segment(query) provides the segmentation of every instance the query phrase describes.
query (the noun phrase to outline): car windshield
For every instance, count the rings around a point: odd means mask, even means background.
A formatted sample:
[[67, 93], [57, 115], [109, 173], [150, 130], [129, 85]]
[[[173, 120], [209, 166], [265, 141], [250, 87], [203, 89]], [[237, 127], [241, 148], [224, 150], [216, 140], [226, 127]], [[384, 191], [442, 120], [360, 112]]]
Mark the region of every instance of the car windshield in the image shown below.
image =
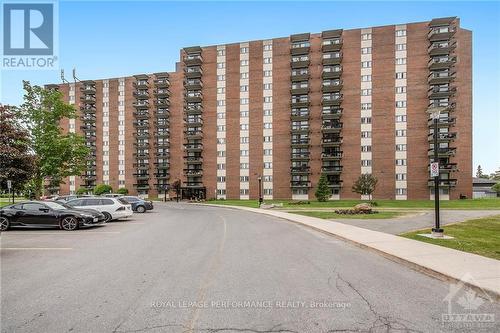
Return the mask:
[[130, 203], [135, 202], [137, 202], [141, 200], [142, 199], [140, 199], [136, 197], [124, 197], [123, 199]]
[[126, 202], [128, 201], [122, 198], [117, 198], [117, 199], [120, 203], [126, 205], [130, 203], [128, 202]]
[[62, 210], [67, 209], [71, 208], [70, 207], [64, 204], [57, 202], [44, 202], [45, 205], [52, 209]]

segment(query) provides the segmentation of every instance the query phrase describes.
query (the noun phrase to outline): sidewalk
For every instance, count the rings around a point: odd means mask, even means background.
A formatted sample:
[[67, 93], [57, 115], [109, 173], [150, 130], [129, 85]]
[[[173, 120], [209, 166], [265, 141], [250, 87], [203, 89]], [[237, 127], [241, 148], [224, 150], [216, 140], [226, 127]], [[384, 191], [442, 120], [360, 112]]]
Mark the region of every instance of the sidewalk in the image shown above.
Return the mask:
[[475, 289], [479, 288], [491, 295], [493, 298], [500, 299], [500, 261], [493, 259], [452, 249], [400, 237], [393, 235], [361, 228], [333, 221], [272, 210], [235, 206], [208, 204], [202, 205], [224, 208], [236, 209], [273, 216], [291, 221], [340, 238], [362, 247], [374, 250], [390, 259], [407, 265], [415, 269], [440, 278], [455, 281], [459, 281], [467, 276], [472, 276], [473, 280], [469, 280], [466, 284]]

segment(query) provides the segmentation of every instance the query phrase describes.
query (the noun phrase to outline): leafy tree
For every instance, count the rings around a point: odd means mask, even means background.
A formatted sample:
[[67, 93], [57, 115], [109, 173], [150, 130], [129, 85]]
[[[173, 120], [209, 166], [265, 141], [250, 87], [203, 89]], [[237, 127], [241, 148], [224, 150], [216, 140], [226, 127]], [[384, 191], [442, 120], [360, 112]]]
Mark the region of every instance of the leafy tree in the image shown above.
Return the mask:
[[376, 177], [371, 174], [363, 174], [359, 176], [359, 177], [356, 181], [352, 187], [352, 191], [359, 194], [364, 195], [368, 195], [370, 201], [372, 198], [372, 194], [375, 190], [378, 181]]
[[317, 188], [315, 194], [316, 199], [321, 202], [324, 202], [328, 200], [331, 194], [331, 190], [329, 189], [327, 180], [326, 175], [322, 174], [319, 179], [317, 186]]
[[76, 119], [76, 111], [73, 106], [64, 102], [62, 98], [62, 93], [52, 89], [46, 89], [40, 86], [32, 85], [27, 81], [23, 81], [25, 93], [24, 102], [17, 110], [21, 115], [30, 134], [30, 147], [37, 157], [33, 179], [36, 191], [36, 196], [39, 197], [43, 191], [43, 183], [46, 178], [52, 181], [61, 180], [70, 175], [81, 175], [85, 168], [86, 159], [90, 150], [86, 147], [84, 137], [74, 133], [64, 133], [59, 123], [64, 119]]
[[111, 186], [106, 184], [98, 184], [94, 189], [94, 191], [93, 191], [95, 195], [101, 195], [106, 193], [110, 193], [113, 191]]
[[118, 194], [127, 195], [129, 192], [127, 188], [123, 187], [121, 189], [120, 187], [117, 191]]
[[81, 195], [88, 194], [89, 190], [87, 188], [81, 187], [77, 189], [76, 192], [77, 195]]
[[7, 192], [7, 180], [12, 180], [12, 191], [17, 192], [22, 191], [30, 179], [35, 168], [35, 156], [30, 152], [29, 143], [30, 143], [29, 134], [20, 124], [15, 113], [11, 111], [8, 107], [0, 105], [0, 189]]
[[483, 178], [484, 175], [482, 169], [481, 165], [478, 165], [476, 173], [476, 177], [479, 178]]
[[495, 181], [500, 181], [500, 168], [492, 174], [490, 175], [490, 179], [497, 180]]
[[500, 196], [500, 183], [497, 183], [490, 188], [497, 193], [497, 196]]

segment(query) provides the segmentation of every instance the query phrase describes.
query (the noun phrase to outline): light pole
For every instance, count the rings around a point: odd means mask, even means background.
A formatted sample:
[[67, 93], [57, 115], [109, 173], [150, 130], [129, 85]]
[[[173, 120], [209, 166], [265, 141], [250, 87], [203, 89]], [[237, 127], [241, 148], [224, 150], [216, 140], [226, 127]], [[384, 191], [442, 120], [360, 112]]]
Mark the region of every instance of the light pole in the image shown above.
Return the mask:
[[432, 230], [432, 235], [435, 237], [443, 237], [444, 230], [440, 226], [440, 209], [439, 186], [440, 181], [439, 166], [439, 157], [438, 153], [439, 145], [438, 140], [439, 132], [438, 125], [441, 111], [444, 108], [440, 107], [436, 107], [429, 110], [430, 115], [433, 120], [433, 162], [431, 165], [431, 174], [434, 178], [434, 191], [435, 213], [435, 226]]
[[259, 174], [258, 178], [259, 194], [259, 207], [261, 206], [263, 202], [262, 191], [262, 178]]

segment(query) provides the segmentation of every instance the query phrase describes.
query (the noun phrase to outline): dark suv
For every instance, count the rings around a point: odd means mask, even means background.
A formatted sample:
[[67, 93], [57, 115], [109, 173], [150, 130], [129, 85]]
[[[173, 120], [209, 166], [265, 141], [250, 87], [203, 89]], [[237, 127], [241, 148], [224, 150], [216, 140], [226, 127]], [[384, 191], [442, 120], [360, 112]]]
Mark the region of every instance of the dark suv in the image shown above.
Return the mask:
[[134, 196], [124, 196], [120, 198], [123, 199], [132, 205], [132, 210], [136, 212], [143, 213], [147, 211], [147, 210], [151, 210], [153, 209], [153, 205], [152, 201], [147, 201], [138, 197]]

